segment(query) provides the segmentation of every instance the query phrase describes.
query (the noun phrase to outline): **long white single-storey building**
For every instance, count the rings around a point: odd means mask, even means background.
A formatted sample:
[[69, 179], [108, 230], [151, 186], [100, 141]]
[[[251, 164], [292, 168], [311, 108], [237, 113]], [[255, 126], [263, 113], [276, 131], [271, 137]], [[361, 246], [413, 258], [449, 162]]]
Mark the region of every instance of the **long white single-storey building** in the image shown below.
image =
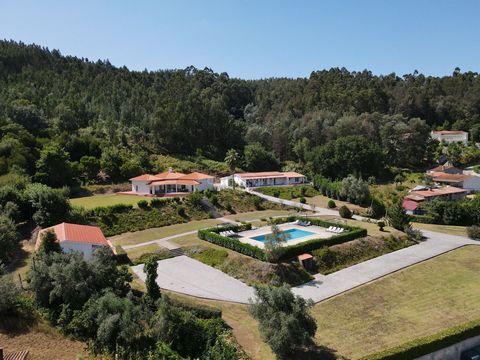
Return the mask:
[[261, 172], [239, 173], [221, 178], [220, 181], [223, 188], [232, 186], [231, 182], [234, 181], [236, 185], [247, 188], [267, 186], [294, 185], [303, 184], [307, 182], [304, 175], [294, 172], [279, 172], [276, 171], [272, 172]]
[[35, 246], [36, 251], [40, 248], [44, 234], [49, 231], [54, 232], [63, 252], [68, 252], [77, 251], [81, 252], [86, 260], [91, 259], [94, 250], [100, 247], [109, 247], [114, 254], [115, 250], [113, 246], [105, 237], [99, 227], [67, 223], [66, 222], [47, 228], [43, 229], [38, 233]]
[[466, 146], [467, 144], [468, 146], [468, 132], [462, 131], [453, 131], [444, 130], [440, 131], [433, 131], [431, 132], [431, 136], [432, 138], [441, 142], [450, 143], [455, 143], [453, 142], [462, 143]]
[[130, 179], [132, 186], [131, 194], [144, 195], [162, 195], [180, 193], [187, 193], [195, 191], [201, 191], [214, 188], [214, 177], [203, 173], [195, 172], [188, 174], [173, 171], [171, 168], [169, 171], [155, 175], [145, 174]]

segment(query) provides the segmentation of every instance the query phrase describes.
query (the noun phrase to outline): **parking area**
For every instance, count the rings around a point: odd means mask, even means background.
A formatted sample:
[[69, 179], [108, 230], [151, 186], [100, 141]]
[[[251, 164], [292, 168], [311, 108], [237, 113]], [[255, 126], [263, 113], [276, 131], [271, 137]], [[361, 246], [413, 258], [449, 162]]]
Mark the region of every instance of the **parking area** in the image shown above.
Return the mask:
[[[221, 271], [186, 256], [179, 256], [158, 262], [158, 270], [157, 283], [161, 288], [176, 292], [209, 299], [242, 303], [248, 303], [250, 298], [253, 298], [254, 294], [253, 289], [242, 282], [226, 274]], [[143, 271], [143, 264], [132, 267], [136, 275], [144, 282], [146, 277]]]

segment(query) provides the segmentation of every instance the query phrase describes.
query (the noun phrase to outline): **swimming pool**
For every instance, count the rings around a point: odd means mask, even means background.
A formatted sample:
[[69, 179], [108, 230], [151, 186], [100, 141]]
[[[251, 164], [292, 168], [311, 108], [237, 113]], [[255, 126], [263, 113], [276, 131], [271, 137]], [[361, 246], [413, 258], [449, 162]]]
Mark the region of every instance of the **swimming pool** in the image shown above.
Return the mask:
[[[289, 240], [293, 240], [312, 235], [316, 234], [315, 233], [307, 231], [294, 228], [282, 231], [282, 233], [286, 234], [288, 238], [287, 237], [287, 241]], [[251, 238], [251, 239], [262, 242], [266, 242], [266, 237], [272, 233], [268, 234], [260, 235], [252, 237]]]

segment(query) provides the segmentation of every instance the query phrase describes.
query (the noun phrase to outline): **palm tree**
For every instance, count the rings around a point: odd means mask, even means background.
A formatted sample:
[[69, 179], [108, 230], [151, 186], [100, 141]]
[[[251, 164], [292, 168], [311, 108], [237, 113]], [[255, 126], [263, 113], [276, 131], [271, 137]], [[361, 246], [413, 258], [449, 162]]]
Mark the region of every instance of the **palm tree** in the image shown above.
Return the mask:
[[234, 149], [229, 149], [226, 154], [224, 161], [229, 167], [230, 173], [231, 171], [232, 181], [232, 186], [234, 190], [235, 188], [235, 182], [234, 175], [236, 167], [239, 157], [238, 152]]

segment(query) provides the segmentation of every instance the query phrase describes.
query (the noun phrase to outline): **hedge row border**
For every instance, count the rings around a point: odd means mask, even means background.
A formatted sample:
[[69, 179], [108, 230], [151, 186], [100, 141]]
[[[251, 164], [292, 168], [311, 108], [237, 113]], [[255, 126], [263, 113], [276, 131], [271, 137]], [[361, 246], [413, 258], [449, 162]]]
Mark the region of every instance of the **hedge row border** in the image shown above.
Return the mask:
[[480, 318], [445, 330], [432, 335], [407, 342], [399, 346], [376, 353], [362, 358], [362, 360], [393, 360], [414, 359], [434, 352], [456, 344], [467, 339], [480, 335]]
[[[350, 231], [343, 234], [338, 234], [326, 239], [322, 238], [305, 241], [295, 245], [286, 246], [280, 260], [284, 260], [292, 258], [301, 254], [315, 250], [325, 246], [331, 246], [344, 243], [359, 238], [367, 236], [367, 230], [363, 228], [354, 227], [339, 223], [328, 222], [320, 219], [295, 216], [276, 218], [271, 221], [275, 224], [281, 224], [295, 221], [296, 220], [308, 221], [317, 226], [326, 227], [334, 226], [343, 228]], [[266, 255], [264, 250], [254, 245], [243, 243], [239, 240], [219, 235], [220, 232], [230, 230], [236, 231], [236, 232], [249, 230], [252, 228], [251, 224], [242, 224], [204, 229], [198, 231], [198, 238], [238, 252], [251, 257], [256, 258], [262, 261], [266, 261]]]

